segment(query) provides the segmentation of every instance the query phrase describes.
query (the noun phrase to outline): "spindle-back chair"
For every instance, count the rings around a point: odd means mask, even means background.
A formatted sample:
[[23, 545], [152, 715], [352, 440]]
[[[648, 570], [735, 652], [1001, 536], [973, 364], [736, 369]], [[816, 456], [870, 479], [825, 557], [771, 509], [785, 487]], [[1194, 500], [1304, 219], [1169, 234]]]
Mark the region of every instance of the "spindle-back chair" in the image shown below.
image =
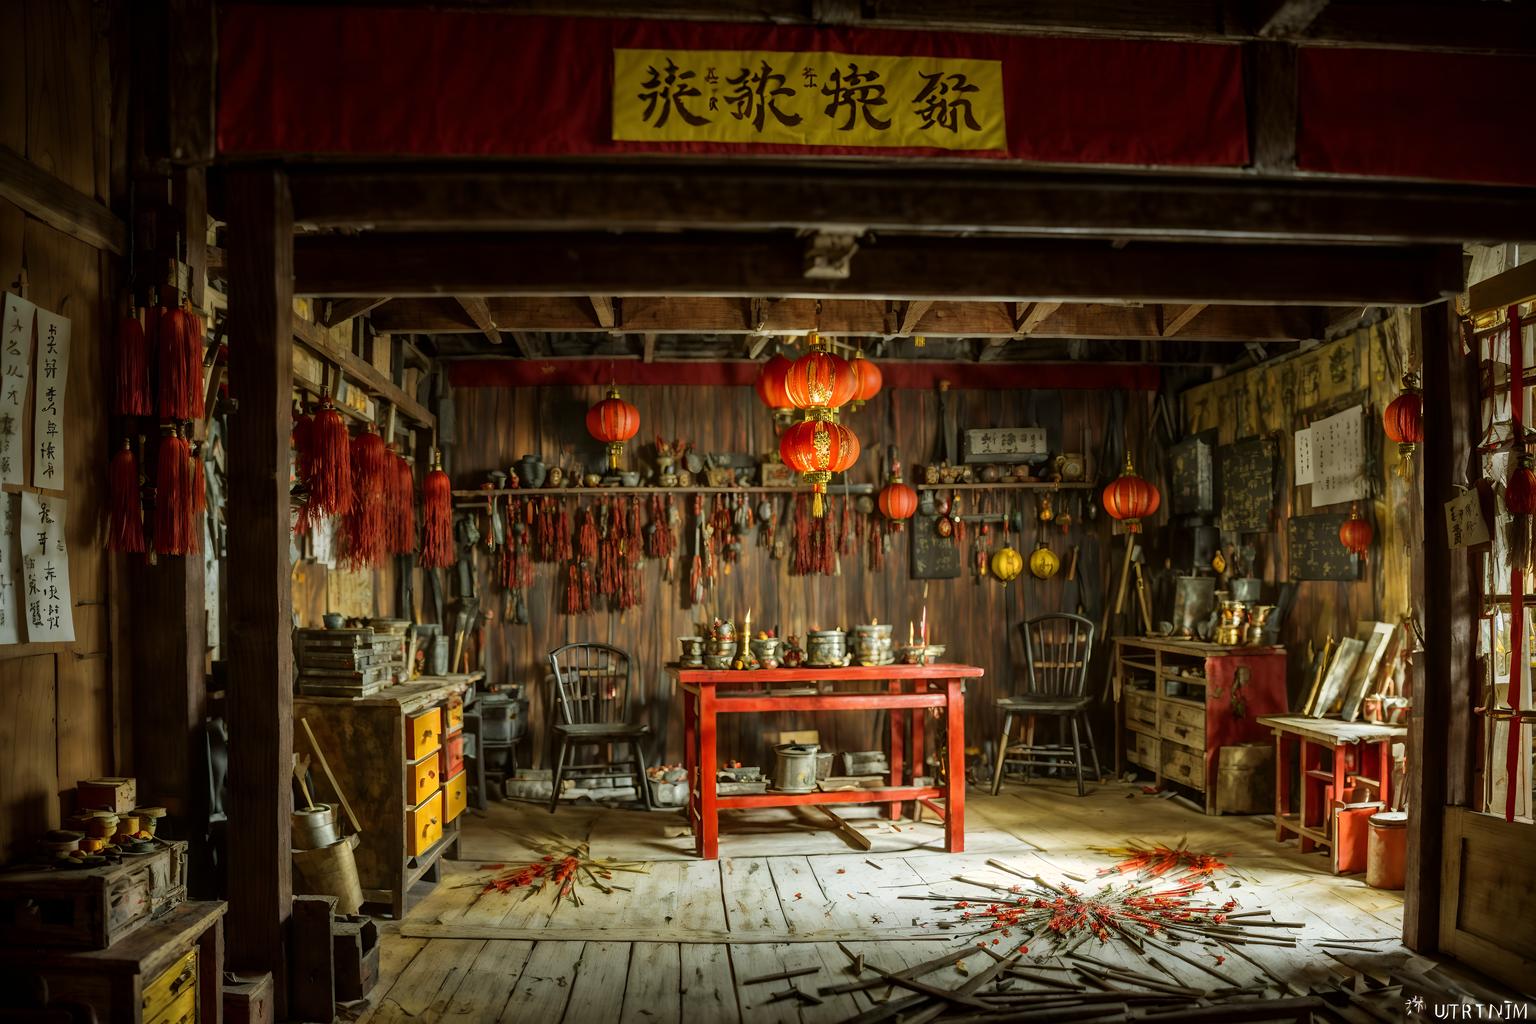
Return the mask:
[[[632, 669], [629, 654], [617, 647], [604, 643], [577, 642], [559, 647], [548, 655], [555, 689], [551, 717], [551, 731], [557, 740], [558, 750], [552, 775], [551, 814], [559, 804], [562, 777], [566, 771], [605, 769], [613, 776], [612, 768], [632, 764], [644, 806], [651, 808], [650, 790], [642, 741], [649, 736], [649, 726], [630, 721]], [[610, 747], [615, 743], [627, 744], [632, 758], [624, 761], [609, 760], [583, 764], [565, 764], [570, 747]]]
[[[1086, 694], [1088, 671], [1093, 649], [1094, 626], [1091, 620], [1075, 614], [1057, 613], [1035, 617], [1019, 625], [1025, 653], [1025, 691], [996, 701], [1005, 717], [996, 750], [992, 794], [1000, 791], [1006, 765], [1018, 765], [1028, 770], [1035, 767], [1074, 768], [1079, 796], [1084, 794], [1082, 745], [1085, 738], [1093, 764], [1094, 779], [1100, 779], [1100, 768], [1093, 737], [1086, 713], [1093, 699]], [[1021, 742], [1009, 742], [1015, 717], [1025, 721], [1031, 718], [1056, 717], [1061, 727], [1056, 744], [1037, 743], [1032, 736]], [[1068, 725], [1072, 736], [1070, 745], [1064, 739]]]

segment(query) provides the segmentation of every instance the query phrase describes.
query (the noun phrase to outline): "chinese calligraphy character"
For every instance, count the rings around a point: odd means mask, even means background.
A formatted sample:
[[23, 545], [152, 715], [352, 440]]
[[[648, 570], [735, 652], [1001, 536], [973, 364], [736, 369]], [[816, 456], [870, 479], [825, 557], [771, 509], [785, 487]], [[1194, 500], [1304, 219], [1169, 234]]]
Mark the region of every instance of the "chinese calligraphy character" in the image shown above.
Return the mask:
[[763, 130], [767, 113], [771, 113], [784, 126], [794, 126], [802, 121], [801, 115], [782, 111], [778, 105], [779, 98], [795, 96], [796, 90], [787, 86], [785, 75], [774, 73], [767, 61], [762, 61], [759, 72], [752, 72], [744, 66], [738, 75], [726, 79], [727, 83], [737, 88], [726, 99], [735, 106], [732, 116], [738, 120], [750, 120], [759, 133]]
[[647, 103], [642, 118], [649, 123], [655, 114], [654, 128], [660, 128], [665, 125], [674, 109], [683, 120], [691, 125], [698, 126], [708, 123], [708, 118], [692, 113], [685, 104], [685, 100], [702, 95], [699, 89], [688, 82], [697, 75], [693, 70], [683, 71], [670, 58], [666, 61], [664, 73], [653, 66], [647, 67], [649, 78], [641, 85], [644, 90], [637, 97]]
[[946, 75], [941, 72], [930, 74], [919, 72], [926, 84], [911, 101], [921, 122], [921, 129], [926, 130], [936, 125], [955, 133], [962, 122], [972, 131], [979, 131], [980, 127], [974, 116], [969, 95], [979, 91], [978, 87], [969, 83], [965, 74], [954, 73]]
[[839, 111], [846, 110], [846, 118], [837, 130], [850, 131], [860, 114], [868, 126], [881, 130], [889, 129], [891, 121], [879, 119], [871, 108], [888, 105], [884, 85], [876, 84], [880, 72], [870, 71], [861, 73], [856, 63], [850, 62], [847, 73], [835, 69], [821, 90], [822, 94], [831, 98], [824, 111], [828, 117], [837, 118]]
[[817, 80], [817, 75], [815, 69], [810, 66], [805, 66], [801, 73], [804, 86], [808, 89], [816, 88]]

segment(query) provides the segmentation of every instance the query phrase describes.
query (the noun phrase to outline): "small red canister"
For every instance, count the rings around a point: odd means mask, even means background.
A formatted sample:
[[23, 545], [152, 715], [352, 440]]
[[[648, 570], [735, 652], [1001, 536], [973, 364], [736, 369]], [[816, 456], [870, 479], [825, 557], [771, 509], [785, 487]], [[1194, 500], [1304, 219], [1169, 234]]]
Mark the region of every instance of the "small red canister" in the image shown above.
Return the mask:
[[1406, 834], [1407, 812], [1384, 811], [1370, 816], [1369, 825], [1367, 864], [1367, 883], [1372, 887], [1391, 890], [1402, 890], [1405, 882]]

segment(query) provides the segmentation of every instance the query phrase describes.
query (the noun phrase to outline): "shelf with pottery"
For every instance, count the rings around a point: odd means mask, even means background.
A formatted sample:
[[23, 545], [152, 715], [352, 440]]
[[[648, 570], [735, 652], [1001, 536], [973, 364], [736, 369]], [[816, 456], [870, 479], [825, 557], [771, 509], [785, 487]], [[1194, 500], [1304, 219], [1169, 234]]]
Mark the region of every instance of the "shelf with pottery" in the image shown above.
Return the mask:
[[[623, 486], [460, 489], [452, 491], [453, 497], [482, 499], [488, 496], [530, 497], [535, 496], [559, 496], [577, 498], [587, 495], [720, 494], [751, 493], [810, 493], [806, 487], [787, 485], [763, 485], [667, 487], [648, 485], [628, 487]], [[1009, 481], [992, 483], [915, 484], [914, 489], [920, 491], [968, 490], [973, 491], [1008, 490], [1035, 491], [1092, 490], [1095, 484], [1081, 482]], [[847, 487], [846, 493], [867, 495], [875, 492], [873, 484], [854, 484]], [[829, 493], [835, 496], [845, 491], [841, 485], [829, 485]]]

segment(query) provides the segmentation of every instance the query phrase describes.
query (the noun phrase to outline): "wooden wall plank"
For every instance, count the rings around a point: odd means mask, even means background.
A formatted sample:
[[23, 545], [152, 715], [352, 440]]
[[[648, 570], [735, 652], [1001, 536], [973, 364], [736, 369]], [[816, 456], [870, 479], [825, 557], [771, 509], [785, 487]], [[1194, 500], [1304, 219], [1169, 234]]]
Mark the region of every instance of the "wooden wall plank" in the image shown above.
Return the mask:
[[56, 704], [54, 657], [50, 654], [0, 661], [0, 782], [0, 805], [6, 812], [0, 816], [0, 852], [7, 858], [32, 850], [34, 841], [43, 830], [59, 826], [60, 814], [56, 795], [59, 785], [55, 748]]

